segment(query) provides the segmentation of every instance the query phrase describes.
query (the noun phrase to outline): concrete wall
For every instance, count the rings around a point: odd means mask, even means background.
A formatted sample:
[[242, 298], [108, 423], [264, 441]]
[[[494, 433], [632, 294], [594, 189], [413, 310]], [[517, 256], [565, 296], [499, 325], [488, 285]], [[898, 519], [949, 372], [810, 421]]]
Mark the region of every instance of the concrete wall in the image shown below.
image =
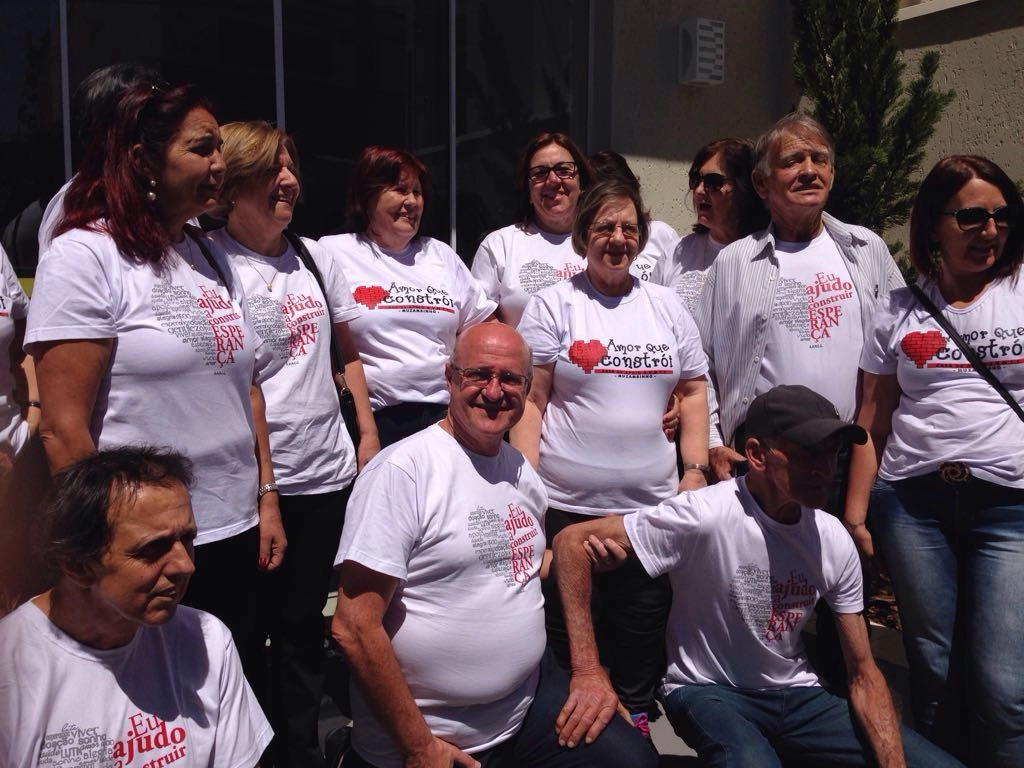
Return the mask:
[[[606, 117], [609, 130], [606, 138], [596, 131], [592, 135], [593, 150], [605, 138], [608, 146], [625, 155], [642, 182], [645, 200], [655, 218], [667, 221], [683, 233], [693, 223], [685, 177], [697, 148], [710, 141], [728, 136], [755, 137], [780, 116], [793, 109], [798, 95], [791, 81], [791, 26], [789, 4], [783, 0], [617, 0], [611, 4], [612, 56], [608, 81], [611, 108], [607, 115], [595, 114], [596, 124]], [[694, 16], [725, 21], [725, 83], [709, 87], [679, 85], [677, 79], [679, 23]], [[595, 72], [595, 88], [602, 88], [601, 72]]]
[[[645, 199], [653, 214], [684, 232], [693, 221], [685, 188], [685, 175], [694, 152], [705, 142], [728, 135], [754, 137], [798, 103], [799, 95], [791, 80], [791, 4], [782, 0], [595, 0], [595, 36], [592, 150], [610, 147], [624, 154], [643, 183]], [[903, 21], [900, 26], [898, 42], [905, 51], [908, 75], [914, 72], [924, 51], [934, 47], [942, 52], [938, 85], [956, 90], [957, 98], [948, 108], [931, 143], [921, 175], [945, 154], [964, 152], [985, 154], [1000, 164], [1014, 179], [1024, 179], [1024, 2], [1020, 0], [985, 0]], [[697, 16], [726, 21], [725, 84], [713, 87], [682, 86], [676, 82], [679, 22]], [[905, 231], [893, 231], [886, 238], [906, 240]]]

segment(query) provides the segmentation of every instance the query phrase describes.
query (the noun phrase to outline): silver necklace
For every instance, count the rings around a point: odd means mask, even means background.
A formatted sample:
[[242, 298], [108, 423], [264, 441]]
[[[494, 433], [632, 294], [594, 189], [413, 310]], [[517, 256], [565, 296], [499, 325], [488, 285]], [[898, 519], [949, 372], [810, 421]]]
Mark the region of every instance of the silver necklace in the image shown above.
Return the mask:
[[272, 292], [273, 284], [279, 273], [278, 269], [272, 264], [268, 264], [274, 273], [269, 282], [264, 275], [249, 256], [248, 254], [243, 251], [243, 256], [249, 265], [260, 278], [267, 288], [268, 293]]
[[194, 272], [198, 272], [192, 257], [192, 240], [186, 235], [183, 242], [184, 246], [184, 250], [179, 250], [178, 245], [175, 245], [175, 249], [181, 258]]

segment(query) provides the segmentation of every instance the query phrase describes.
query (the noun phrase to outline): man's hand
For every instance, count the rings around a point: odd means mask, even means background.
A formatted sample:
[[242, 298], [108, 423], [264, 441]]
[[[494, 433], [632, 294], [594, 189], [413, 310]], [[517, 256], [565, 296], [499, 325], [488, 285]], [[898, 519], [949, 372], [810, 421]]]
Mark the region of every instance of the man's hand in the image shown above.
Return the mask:
[[662, 430], [669, 442], [674, 442], [679, 425], [679, 413], [678, 409], [679, 403], [679, 397], [673, 394], [663, 415], [662, 426]]
[[556, 729], [560, 746], [574, 747], [581, 743], [591, 744], [600, 734], [617, 712], [631, 723], [628, 713], [621, 705], [604, 670], [600, 666], [590, 670], [575, 671], [571, 674], [567, 699], [556, 720]]
[[599, 573], [612, 571], [621, 566], [629, 556], [626, 550], [617, 542], [609, 538], [603, 540], [594, 535], [590, 535], [582, 544], [592, 565], [594, 571]]
[[745, 461], [745, 457], [729, 447], [724, 445], [710, 448], [709, 453], [709, 460], [714, 476], [717, 481], [723, 481], [731, 478], [733, 470], [735, 464]]
[[434, 736], [431, 743], [427, 745], [425, 749], [411, 753], [405, 756], [403, 763], [404, 768], [453, 768], [453, 766], [462, 766], [466, 768], [480, 768], [479, 762], [453, 745]]

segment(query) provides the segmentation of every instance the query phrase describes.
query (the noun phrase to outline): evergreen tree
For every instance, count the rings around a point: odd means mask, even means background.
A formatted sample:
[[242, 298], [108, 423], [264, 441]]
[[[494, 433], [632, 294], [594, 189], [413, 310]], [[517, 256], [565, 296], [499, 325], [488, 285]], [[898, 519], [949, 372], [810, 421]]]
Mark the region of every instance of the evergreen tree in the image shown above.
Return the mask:
[[896, 42], [898, 0], [793, 0], [795, 33], [794, 66], [796, 82], [813, 105], [812, 115], [831, 131], [836, 145], [836, 179], [826, 210], [841, 219], [880, 232], [907, 220], [920, 181], [910, 178], [919, 169], [926, 146], [945, 107], [955, 94], [932, 87], [940, 54], [929, 50], [922, 58], [917, 76], [905, 86], [902, 77], [905, 69]]

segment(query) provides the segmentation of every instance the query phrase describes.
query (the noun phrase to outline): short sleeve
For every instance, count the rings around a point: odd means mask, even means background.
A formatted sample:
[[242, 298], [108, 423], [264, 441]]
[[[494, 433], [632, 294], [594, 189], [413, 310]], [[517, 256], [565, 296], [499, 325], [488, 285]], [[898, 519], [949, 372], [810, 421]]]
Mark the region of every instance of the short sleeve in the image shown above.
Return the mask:
[[3, 293], [10, 301], [10, 305], [7, 309], [14, 320], [23, 320], [28, 314], [29, 301], [22, 288], [14, 270], [5, 251], [0, 246], [0, 274], [4, 286]]
[[76, 232], [57, 238], [38, 267], [28, 319], [25, 344], [72, 339], [104, 339], [117, 337], [115, 301], [120, 294], [120, 266], [113, 260], [121, 258], [112, 243], [105, 243], [97, 237], [79, 239]]
[[684, 306], [673, 298], [665, 304], [673, 314], [673, 327], [678, 347], [678, 357], [680, 368], [680, 378], [684, 380], [706, 375], [708, 371], [707, 360], [695, 322]]
[[408, 573], [408, 565], [415, 545], [422, 535], [414, 478], [403, 468], [396, 465], [390, 458], [392, 451], [383, 456], [380, 454], [366, 467], [356, 482], [347, 507], [345, 524], [335, 561], [336, 566], [349, 559], [379, 573], [405, 580]]
[[895, 325], [897, 318], [895, 293], [890, 293], [884, 300], [878, 303], [869, 321], [864, 344], [861, 353], [859, 367], [866, 372], [878, 375], [890, 375], [896, 373], [898, 360], [892, 348], [892, 341], [895, 331]]
[[701, 512], [697, 494], [690, 492], [678, 495], [652, 508], [644, 508], [624, 516], [624, 526], [632, 547], [644, 568], [652, 578], [671, 571], [691, 556], [701, 525]]
[[498, 304], [489, 298], [482, 287], [472, 275], [469, 270], [453, 251], [450, 251], [452, 267], [454, 274], [453, 286], [458, 297], [460, 313], [459, 333], [467, 328], [482, 322], [495, 313]]
[[500, 288], [503, 278], [505, 262], [504, 244], [499, 230], [491, 233], [485, 237], [477, 250], [472, 262], [471, 273], [489, 299], [498, 303], [500, 296]]
[[323, 280], [332, 323], [348, 322], [357, 318], [363, 314], [362, 307], [354, 301], [351, 289], [344, 275], [336, 262], [319, 243], [306, 238], [302, 238]]
[[858, 613], [864, 609], [862, 570], [858, 554], [851, 538], [836, 520], [833, 518], [826, 521], [831, 527], [830, 537], [833, 541], [833, 561], [837, 567], [833, 584], [824, 598], [835, 613]]
[[[532, 361], [534, 365], [547, 365], [555, 362], [562, 350], [562, 339], [561, 318], [556, 312], [557, 302], [549, 289], [544, 289], [529, 299], [517, 329], [532, 350]], [[557, 285], [552, 288], [557, 289]]]
[[272, 739], [273, 732], [242, 671], [239, 656], [228, 631], [221, 624], [220, 628], [223, 635], [223, 659], [220, 678], [220, 709], [217, 723], [212, 765], [216, 768], [251, 768], [258, 763], [263, 752]]

